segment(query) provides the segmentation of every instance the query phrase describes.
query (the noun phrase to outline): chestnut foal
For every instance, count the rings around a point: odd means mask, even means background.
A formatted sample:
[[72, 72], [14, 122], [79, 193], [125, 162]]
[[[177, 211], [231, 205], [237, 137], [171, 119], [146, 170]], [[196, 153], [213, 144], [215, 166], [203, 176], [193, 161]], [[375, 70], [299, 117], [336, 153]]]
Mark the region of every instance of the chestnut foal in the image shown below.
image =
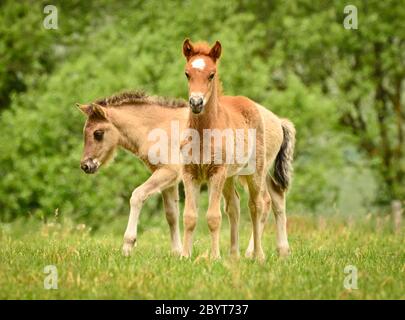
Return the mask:
[[[255, 257], [259, 260], [265, 259], [260, 240], [271, 205], [275, 215], [277, 230], [277, 247], [280, 255], [287, 255], [289, 251], [286, 228], [285, 195], [290, 180], [293, 151], [295, 140], [295, 131], [291, 122], [285, 119], [281, 119], [263, 107], [245, 97], [222, 96], [221, 87], [217, 70], [217, 62], [221, 55], [221, 44], [217, 41], [212, 48], [205, 43], [192, 44], [188, 38], [183, 42], [183, 53], [186, 59], [185, 73], [188, 80], [189, 96], [189, 128], [198, 132], [205, 139], [190, 141], [200, 151], [204, 146], [209, 145], [210, 158], [202, 160], [202, 156], [196, 161], [183, 166], [183, 179], [186, 197], [184, 213], [184, 236], [182, 257], [190, 257], [192, 252], [192, 237], [196, 226], [198, 209], [197, 202], [201, 184], [207, 182], [209, 190], [209, 205], [207, 213], [207, 220], [211, 235], [211, 258], [220, 258], [219, 244], [221, 220], [220, 200], [223, 192], [226, 202], [226, 209], [231, 225], [231, 254], [238, 256], [238, 241], [239, 201], [234, 186], [235, 180], [238, 176], [249, 189], [249, 206], [253, 228], [251, 240], [246, 255]], [[249, 130], [255, 131], [255, 154], [244, 153], [243, 161], [220, 163], [213, 160], [227, 158], [229, 152], [225, 147], [227, 137], [223, 136], [221, 143], [211, 144], [212, 136], [205, 137], [206, 130], [215, 130], [231, 132], [236, 136], [236, 131], [243, 131], [243, 136], [233, 140], [236, 144], [249, 145]], [[274, 163], [274, 179], [267, 175]], [[253, 170], [245, 170], [253, 159]]]

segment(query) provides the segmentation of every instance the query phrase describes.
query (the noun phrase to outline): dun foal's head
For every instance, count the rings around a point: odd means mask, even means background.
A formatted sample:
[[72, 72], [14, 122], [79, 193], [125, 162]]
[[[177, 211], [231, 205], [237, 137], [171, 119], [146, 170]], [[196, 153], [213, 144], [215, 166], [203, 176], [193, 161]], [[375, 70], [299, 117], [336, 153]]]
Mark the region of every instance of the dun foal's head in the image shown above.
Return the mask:
[[183, 42], [183, 53], [187, 61], [185, 69], [185, 74], [188, 80], [189, 92], [189, 104], [193, 113], [197, 114], [201, 113], [209, 100], [213, 91], [217, 69], [217, 61], [220, 57], [221, 53], [221, 45], [218, 40], [211, 49], [207, 44], [203, 43], [193, 45], [188, 38]]
[[90, 174], [95, 173], [101, 165], [107, 163], [113, 156], [119, 141], [120, 134], [116, 127], [109, 121], [107, 110], [106, 108], [96, 104], [82, 105], [77, 104], [80, 110], [88, 117], [84, 127], [84, 148], [81, 163], [81, 168], [85, 173]]

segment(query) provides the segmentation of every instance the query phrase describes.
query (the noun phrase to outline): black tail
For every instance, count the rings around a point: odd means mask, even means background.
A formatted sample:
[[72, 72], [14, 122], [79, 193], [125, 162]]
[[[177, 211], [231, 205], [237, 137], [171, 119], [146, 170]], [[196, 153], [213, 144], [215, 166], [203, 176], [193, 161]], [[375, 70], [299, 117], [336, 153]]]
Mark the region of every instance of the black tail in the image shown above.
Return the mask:
[[286, 119], [282, 119], [283, 141], [279, 152], [276, 157], [274, 168], [274, 178], [276, 182], [283, 190], [287, 190], [291, 182], [292, 175], [293, 169], [292, 165], [294, 149], [295, 145], [295, 130], [294, 125], [290, 121]]

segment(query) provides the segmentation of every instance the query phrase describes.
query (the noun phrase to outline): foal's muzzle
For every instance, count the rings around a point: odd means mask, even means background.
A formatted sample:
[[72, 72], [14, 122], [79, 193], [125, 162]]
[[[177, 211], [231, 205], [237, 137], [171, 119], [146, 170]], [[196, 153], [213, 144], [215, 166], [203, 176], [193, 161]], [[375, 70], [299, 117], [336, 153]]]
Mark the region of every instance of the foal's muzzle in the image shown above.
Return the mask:
[[203, 98], [201, 97], [197, 97], [192, 96], [189, 100], [189, 104], [193, 113], [197, 114], [201, 113], [201, 112], [203, 108]]
[[87, 174], [92, 174], [96, 172], [99, 166], [99, 165], [98, 161], [94, 161], [93, 159], [87, 159], [81, 162], [81, 169]]

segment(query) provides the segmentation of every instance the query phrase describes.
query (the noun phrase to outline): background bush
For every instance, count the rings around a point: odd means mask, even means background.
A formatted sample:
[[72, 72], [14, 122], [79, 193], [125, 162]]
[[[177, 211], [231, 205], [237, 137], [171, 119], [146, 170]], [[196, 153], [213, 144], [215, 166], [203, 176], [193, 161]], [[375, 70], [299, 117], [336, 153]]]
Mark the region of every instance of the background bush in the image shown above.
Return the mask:
[[[403, 198], [400, 180], [385, 181], [386, 174], [400, 177], [404, 169], [403, 155], [393, 159], [395, 166], [384, 167], [384, 141], [380, 144], [379, 122], [374, 118], [373, 93], [379, 78], [369, 78], [370, 70], [377, 61], [366, 55], [358, 70], [353, 69], [352, 58], [368, 44], [391, 38], [394, 43], [384, 51], [384, 74], [395, 79], [404, 73], [403, 63], [404, 29], [400, 28], [405, 9], [394, 1], [358, 3], [360, 30], [347, 30], [342, 27], [344, 2], [318, 4], [308, 1], [289, 2], [237, 1], [121, 1], [114, 3], [106, 1], [55, 1], [59, 15], [59, 30], [47, 30], [42, 27], [44, 1], [5, 1], [0, 8], [5, 17], [0, 26], [0, 94], [0, 178], [0, 220], [8, 221], [29, 215], [45, 218], [58, 213], [95, 226], [113, 220], [116, 215], [127, 215], [129, 197], [133, 189], [147, 179], [148, 173], [142, 163], [128, 153], [120, 152], [114, 163], [94, 176], [86, 176], [79, 168], [82, 146], [82, 129], [85, 119], [74, 107], [75, 102], [83, 103], [127, 89], [145, 89], [148, 93], [186, 98], [187, 88], [183, 73], [184, 59], [181, 54], [182, 41], [188, 36], [193, 40], [221, 41], [223, 46], [220, 72], [226, 94], [248, 96], [280, 115], [291, 119], [298, 129], [294, 184], [288, 202], [290, 212], [313, 214], [362, 214], [379, 208], [393, 198]], [[354, 114], [358, 102], [369, 127], [367, 133], [356, 131], [356, 126], [347, 121], [347, 114]], [[388, 109], [386, 127], [395, 142], [399, 128], [394, 126], [395, 112]], [[147, 202], [145, 211], [151, 214], [161, 210], [159, 196]], [[375, 157], [362, 146], [369, 140], [375, 144]], [[405, 113], [401, 97], [399, 108]]]

